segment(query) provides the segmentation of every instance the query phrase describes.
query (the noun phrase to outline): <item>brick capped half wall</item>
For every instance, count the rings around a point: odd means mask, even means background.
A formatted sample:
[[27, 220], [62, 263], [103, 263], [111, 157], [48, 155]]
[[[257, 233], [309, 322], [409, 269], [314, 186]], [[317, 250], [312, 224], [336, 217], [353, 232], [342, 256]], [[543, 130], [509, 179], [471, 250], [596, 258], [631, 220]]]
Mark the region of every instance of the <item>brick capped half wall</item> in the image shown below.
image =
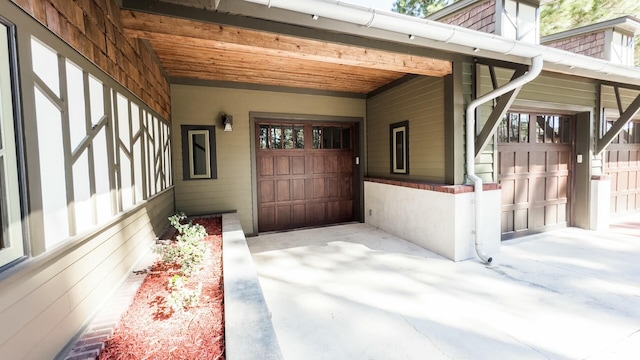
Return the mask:
[[103, 70], [122, 85], [136, 95], [165, 119], [170, 120], [170, 87], [160, 68], [145, 45], [139, 40], [125, 37], [118, 5], [115, 0], [11, 0]]

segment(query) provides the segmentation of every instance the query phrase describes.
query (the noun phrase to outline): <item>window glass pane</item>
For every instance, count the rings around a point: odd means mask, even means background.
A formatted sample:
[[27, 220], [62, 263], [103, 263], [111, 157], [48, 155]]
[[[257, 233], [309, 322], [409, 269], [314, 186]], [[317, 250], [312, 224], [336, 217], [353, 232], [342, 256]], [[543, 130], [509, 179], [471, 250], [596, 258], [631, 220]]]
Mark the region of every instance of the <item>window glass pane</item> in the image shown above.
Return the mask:
[[527, 114], [521, 114], [520, 119], [520, 142], [523, 143], [528, 143], [529, 141], [529, 115]]
[[350, 128], [343, 128], [342, 131], [342, 149], [351, 149], [351, 133]]
[[207, 175], [208, 156], [207, 155], [207, 141], [205, 133], [196, 133], [191, 135], [192, 141], [192, 153], [193, 171], [193, 175]]
[[[607, 122], [606, 131], [607, 131], [612, 128], [614, 124], [614, 120], [608, 120]], [[612, 141], [612, 143], [619, 143], [619, 136], [616, 136]]]
[[332, 148], [335, 149], [340, 149], [341, 147], [341, 128], [337, 127], [334, 127], [333, 130], [333, 144]]
[[269, 126], [267, 125], [260, 125], [259, 130], [259, 145], [260, 149], [266, 149], [270, 148], [269, 139]]
[[313, 148], [315, 149], [319, 149], [321, 148], [322, 136], [322, 131], [320, 127], [314, 126], [313, 129]]
[[326, 127], [322, 129], [323, 142], [322, 140], [322, 148], [327, 149], [331, 149], [332, 147], [332, 141], [331, 137], [332, 133], [332, 128], [330, 127]]
[[571, 142], [570, 133], [570, 118], [564, 117], [561, 120], [561, 131], [562, 143], [568, 144]]
[[404, 157], [404, 131], [397, 131], [395, 134], [395, 161], [397, 170], [405, 170]]
[[633, 125], [634, 129], [633, 134], [633, 139], [634, 139], [633, 143], [638, 144], [640, 144], [640, 122], [634, 122]]
[[508, 119], [510, 115], [510, 114], [507, 113], [503, 118], [498, 126], [497, 132], [498, 136], [498, 141], [501, 143], [507, 143], [509, 139], [508, 136]]
[[295, 148], [300, 149], [304, 148], [304, 130], [302, 126], [295, 126], [294, 131], [295, 129], [295, 136], [294, 134], [295, 140]]
[[545, 128], [546, 120], [544, 116], [537, 116], [536, 121], [536, 125], [537, 143], [544, 143], [545, 141]]
[[282, 147], [282, 130], [281, 128], [277, 126], [278, 127], [273, 127], [271, 128], [271, 132], [272, 148], [275, 149], [281, 149]]
[[511, 0], [506, 0], [505, 5], [504, 12], [502, 16], [502, 36], [511, 39], [516, 39], [517, 33], [517, 5], [515, 1]]
[[285, 126], [283, 129], [283, 138], [284, 148], [287, 149], [293, 149], [294, 147], [293, 127], [291, 126]]
[[518, 142], [519, 138], [519, 114], [511, 114], [510, 119], [510, 138], [509, 142], [516, 143]]

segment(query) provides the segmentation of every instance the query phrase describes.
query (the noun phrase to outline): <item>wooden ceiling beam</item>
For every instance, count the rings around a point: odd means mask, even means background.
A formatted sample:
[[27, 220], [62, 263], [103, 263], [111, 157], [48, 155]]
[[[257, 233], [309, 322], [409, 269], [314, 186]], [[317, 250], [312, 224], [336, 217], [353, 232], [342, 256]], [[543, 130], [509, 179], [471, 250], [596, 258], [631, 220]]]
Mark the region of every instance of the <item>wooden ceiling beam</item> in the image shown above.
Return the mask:
[[151, 14], [127, 10], [121, 10], [121, 18], [127, 35], [135, 38], [197, 46], [214, 49], [243, 52], [261, 56], [268, 55], [297, 60], [308, 60], [389, 71], [441, 77], [451, 73], [451, 62], [411, 55], [345, 45], [284, 35], [219, 25], [191, 20]]

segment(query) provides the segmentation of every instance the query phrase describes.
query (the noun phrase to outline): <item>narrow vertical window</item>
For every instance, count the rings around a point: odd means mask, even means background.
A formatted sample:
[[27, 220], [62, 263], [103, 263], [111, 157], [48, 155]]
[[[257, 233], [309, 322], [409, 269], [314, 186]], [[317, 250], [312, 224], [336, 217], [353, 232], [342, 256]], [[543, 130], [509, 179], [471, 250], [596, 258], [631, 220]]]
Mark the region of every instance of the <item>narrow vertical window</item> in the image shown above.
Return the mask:
[[215, 151], [215, 127], [211, 126], [200, 126], [182, 125], [182, 130], [183, 180], [208, 179], [217, 179]]
[[11, 55], [13, 48], [10, 27], [0, 23], [0, 268], [24, 256], [25, 252], [22, 231], [18, 174], [18, 168], [14, 129], [15, 117], [13, 104], [15, 100], [12, 91]]
[[190, 178], [210, 178], [211, 171], [210, 164], [210, 159], [208, 135], [209, 135], [207, 130], [193, 130], [189, 132], [189, 144], [190, 166]]
[[391, 173], [398, 174], [409, 174], [409, 125], [408, 121], [404, 121], [390, 125], [390, 141]]

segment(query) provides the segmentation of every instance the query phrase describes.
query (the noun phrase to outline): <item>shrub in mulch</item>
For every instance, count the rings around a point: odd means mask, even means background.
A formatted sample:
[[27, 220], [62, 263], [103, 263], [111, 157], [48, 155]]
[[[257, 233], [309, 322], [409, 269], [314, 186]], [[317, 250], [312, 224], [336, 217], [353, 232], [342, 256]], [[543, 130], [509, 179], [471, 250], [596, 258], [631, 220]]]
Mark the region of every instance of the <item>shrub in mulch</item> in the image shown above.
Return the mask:
[[[98, 359], [209, 359], [224, 359], [224, 329], [223, 304], [221, 217], [209, 217], [193, 219], [193, 223], [204, 226], [208, 235], [202, 240], [207, 248], [203, 261], [199, 263], [189, 275], [180, 279], [184, 283], [176, 284], [176, 275], [183, 275], [179, 264], [158, 261], [151, 268], [128, 310], [122, 317], [111, 339], [107, 341]], [[175, 290], [177, 286], [187, 292], [201, 287], [199, 299], [196, 303], [185, 303], [184, 307], [179, 309], [166, 303], [171, 290]]]

